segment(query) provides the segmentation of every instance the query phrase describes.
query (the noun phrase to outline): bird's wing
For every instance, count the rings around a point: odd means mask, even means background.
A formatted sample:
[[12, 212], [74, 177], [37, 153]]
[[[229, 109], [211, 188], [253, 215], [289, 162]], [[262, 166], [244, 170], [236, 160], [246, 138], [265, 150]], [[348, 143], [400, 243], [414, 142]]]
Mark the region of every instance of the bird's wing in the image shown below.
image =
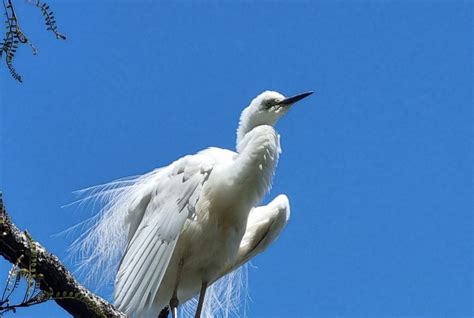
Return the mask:
[[[284, 195], [280, 195], [267, 205], [254, 208], [249, 213], [246, 230], [239, 247], [238, 256], [235, 262], [229, 265], [216, 277], [216, 281], [208, 288], [207, 297], [214, 300], [218, 299], [217, 304], [224, 312], [223, 316], [227, 316], [227, 312], [235, 310], [235, 304], [240, 304], [240, 295], [245, 291], [247, 282], [246, 275], [246, 268], [241, 266], [258, 254], [264, 251], [271, 243], [275, 241], [289, 220], [290, 214], [290, 208], [288, 198]], [[209, 307], [211, 302], [204, 304]], [[221, 295], [227, 295], [223, 299]]]
[[251, 210], [248, 219], [246, 231], [240, 245], [237, 260], [236, 262], [229, 271], [231, 271], [247, 262], [253, 257], [262, 252], [277, 238], [289, 220], [290, 214], [290, 208], [288, 198], [284, 195], [279, 195], [271, 202], [268, 205], [257, 207]]
[[116, 278], [114, 295], [116, 306], [121, 310], [127, 313], [136, 312], [151, 304], [159, 287], [186, 219], [193, 219], [195, 215], [195, 208], [203, 185], [211, 173], [215, 160], [205, 154], [200, 153], [195, 155], [183, 157], [159, 172], [151, 185], [130, 205], [128, 219], [129, 225], [129, 244], [120, 264]]

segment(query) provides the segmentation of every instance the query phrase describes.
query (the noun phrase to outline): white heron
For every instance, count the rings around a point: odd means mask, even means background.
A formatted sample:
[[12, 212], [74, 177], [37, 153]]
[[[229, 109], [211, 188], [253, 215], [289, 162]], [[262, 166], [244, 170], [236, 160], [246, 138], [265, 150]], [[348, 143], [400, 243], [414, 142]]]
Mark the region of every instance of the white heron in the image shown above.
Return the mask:
[[276, 238], [289, 219], [290, 209], [288, 198], [284, 195], [279, 195], [266, 206], [256, 207], [270, 187], [281, 150], [279, 136], [274, 128], [277, 120], [285, 114], [294, 103], [313, 93], [307, 92], [287, 98], [275, 91], [265, 91], [256, 97], [242, 112], [237, 132], [236, 151], [227, 150], [213, 147], [179, 159], [167, 166], [131, 180], [117, 181], [94, 190], [106, 203], [95, 225], [75, 243], [88, 255], [86, 261], [102, 265], [122, 256], [115, 279], [114, 298], [116, 307], [130, 316], [156, 318], [161, 310], [168, 305], [174, 318], [178, 315], [177, 306], [200, 294], [195, 316], [200, 318], [208, 286], [223, 276], [231, 272], [265, 249]]

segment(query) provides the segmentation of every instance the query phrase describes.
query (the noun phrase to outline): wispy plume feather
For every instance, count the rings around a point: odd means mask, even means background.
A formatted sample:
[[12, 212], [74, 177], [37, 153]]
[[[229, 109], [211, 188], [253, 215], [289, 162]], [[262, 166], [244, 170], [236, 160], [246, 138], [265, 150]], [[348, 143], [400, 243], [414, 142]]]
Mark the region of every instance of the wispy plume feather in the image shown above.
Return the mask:
[[[204, 318], [223, 317], [221, 318], [240, 317], [246, 317], [247, 301], [249, 299], [247, 285], [248, 287], [248, 265], [244, 264], [239, 268], [219, 279], [206, 290], [206, 297], [201, 316]], [[181, 309], [182, 317], [194, 317], [194, 313], [196, 312], [198, 301], [198, 297], [197, 296], [184, 304]]]
[[[127, 244], [129, 228], [127, 220], [129, 208], [137, 199], [142, 197], [161, 176], [163, 169], [158, 169], [144, 175], [125, 178], [101, 185], [91, 187], [75, 192], [79, 196], [78, 200], [70, 204], [97, 211], [95, 215], [64, 232], [70, 233], [82, 232], [70, 247], [70, 255], [76, 263], [79, 276], [84, 278], [85, 283], [99, 290], [110, 285], [113, 281], [119, 264]], [[233, 317], [245, 317], [248, 296], [247, 291], [247, 265], [244, 265], [221, 278], [208, 288], [202, 314], [203, 318], [220, 317], [226, 318]], [[182, 317], [193, 317], [197, 306], [197, 296], [183, 304], [181, 309]]]
[[73, 203], [99, 212], [90, 218], [67, 230], [67, 232], [82, 232], [70, 247], [70, 255], [76, 262], [78, 273], [85, 278], [85, 283], [100, 289], [113, 281], [119, 263], [127, 243], [128, 225], [126, 221], [130, 205], [149, 185], [160, 172], [160, 170], [155, 170], [142, 176], [125, 178], [108, 183], [84, 189], [76, 192], [81, 198]]

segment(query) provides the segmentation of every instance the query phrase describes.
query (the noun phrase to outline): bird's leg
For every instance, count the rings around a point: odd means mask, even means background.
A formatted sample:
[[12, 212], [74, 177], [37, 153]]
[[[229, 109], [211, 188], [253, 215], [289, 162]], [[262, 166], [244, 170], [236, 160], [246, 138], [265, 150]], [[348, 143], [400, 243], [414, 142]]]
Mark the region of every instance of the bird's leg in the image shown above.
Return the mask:
[[202, 282], [199, 299], [195, 316], [195, 318], [200, 318], [202, 309], [204, 303], [205, 295], [208, 283], [206, 282]]
[[179, 301], [177, 296], [177, 292], [181, 275], [182, 269], [184, 264], [184, 260], [182, 259], [181, 259], [178, 265], [177, 275], [174, 288], [172, 297], [170, 300], [170, 307], [172, 315], [173, 318], [178, 318], [178, 314], [177, 309], [178, 309]]

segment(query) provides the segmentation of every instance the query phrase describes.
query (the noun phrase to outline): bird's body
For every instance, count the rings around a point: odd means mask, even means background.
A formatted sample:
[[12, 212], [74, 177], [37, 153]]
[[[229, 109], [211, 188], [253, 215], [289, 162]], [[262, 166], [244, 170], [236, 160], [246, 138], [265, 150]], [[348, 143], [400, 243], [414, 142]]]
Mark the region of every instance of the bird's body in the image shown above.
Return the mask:
[[[257, 97], [242, 113], [238, 131], [236, 152], [213, 147], [192, 155], [186, 156], [139, 179], [112, 200], [104, 216], [92, 234], [110, 231], [107, 227], [114, 223], [122, 223], [127, 232], [127, 247], [121, 260], [115, 281], [114, 297], [116, 306], [125, 313], [139, 317], [156, 317], [160, 310], [178, 300], [182, 303], [195, 296], [201, 291], [201, 306], [207, 286], [238, 267], [263, 250], [277, 237], [289, 218], [289, 204], [286, 196], [280, 195], [266, 206], [254, 208], [261, 200], [270, 187], [280, 152], [279, 136], [273, 127], [278, 118], [287, 111], [289, 105], [308, 95], [308, 93], [285, 99], [280, 93], [266, 92]], [[198, 317], [201, 311], [198, 304]]]
[[[185, 178], [184, 174], [188, 173], [203, 176], [199, 180], [207, 179], [202, 185], [197, 203], [193, 208], [192, 214], [185, 219], [183, 227], [171, 256], [153, 303], [155, 308], [164, 308], [172, 297], [180, 260], [183, 264], [177, 295], [182, 302], [187, 300], [199, 292], [202, 281], [213, 282], [230, 269], [235, 269], [240, 244], [245, 233], [249, 213], [268, 189], [277, 163], [280, 149], [277, 135], [272, 126], [259, 126], [257, 130], [247, 136], [246, 144], [241, 154], [227, 150], [216, 148], [210, 148], [192, 156], [187, 156], [164, 168], [163, 174], [168, 173], [168, 177], [162, 175], [161, 179]], [[146, 297], [148, 289], [130, 292], [127, 278], [117, 280], [116, 299], [120, 299], [119, 308], [136, 308]], [[131, 213], [129, 223], [141, 223], [138, 229], [151, 226], [145, 220], [137, 220], [141, 215]], [[119, 271], [125, 272], [124, 276], [136, 273], [129, 266], [121, 267]], [[159, 187], [154, 191], [160, 191], [160, 182], [154, 182]], [[147, 206], [154, 206], [151, 201]], [[130, 280], [131, 287], [135, 281]], [[126, 253], [124, 260], [128, 261]]]

